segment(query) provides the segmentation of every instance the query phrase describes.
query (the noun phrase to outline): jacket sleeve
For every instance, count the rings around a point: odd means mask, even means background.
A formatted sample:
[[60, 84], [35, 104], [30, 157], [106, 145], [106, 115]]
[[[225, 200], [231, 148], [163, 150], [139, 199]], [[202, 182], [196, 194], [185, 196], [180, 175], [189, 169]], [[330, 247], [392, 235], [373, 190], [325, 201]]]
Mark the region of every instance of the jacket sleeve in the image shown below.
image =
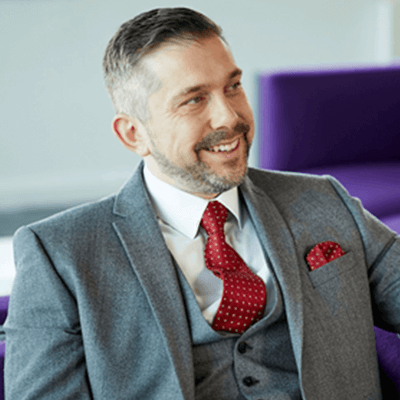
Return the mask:
[[358, 227], [363, 242], [365, 255], [368, 268], [368, 274], [371, 294], [371, 298], [374, 320], [374, 325], [389, 331], [400, 333], [400, 237], [386, 226], [374, 216], [362, 207], [360, 200], [351, 197], [343, 187], [333, 177], [328, 177], [331, 183], [348, 208], [354, 219]]
[[53, 399], [77, 399], [87, 400], [92, 398], [87, 372], [77, 304], [73, 295], [61, 278], [38, 237], [31, 229], [25, 227], [18, 230], [14, 238], [14, 250], [16, 274], [10, 300], [8, 316], [5, 326], [6, 338], [5, 371], [5, 400]]

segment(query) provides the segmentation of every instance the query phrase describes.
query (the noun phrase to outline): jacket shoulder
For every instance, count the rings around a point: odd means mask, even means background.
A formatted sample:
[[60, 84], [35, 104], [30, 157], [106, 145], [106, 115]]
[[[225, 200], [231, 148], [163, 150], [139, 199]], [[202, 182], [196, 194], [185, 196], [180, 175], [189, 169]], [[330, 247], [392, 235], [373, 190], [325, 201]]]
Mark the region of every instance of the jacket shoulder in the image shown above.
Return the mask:
[[283, 191], [287, 192], [291, 190], [297, 190], [301, 188], [302, 192], [308, 188], [317, 189], [323, 189], [332, 188], [332, 183], [337, 182], [334, 178], [328, 175], [322, 175], [322, 176], [296, 172], [278, 171], [264, 170], [256, 168], [249, 168], [248, 176], [253, 183], [259, 188], [266, 190], [270, 193], [273, 192]]
[[268, 196], [276, 205], [281, 211], [294, 203], [299, 201], [307, 203], [318, 201], [322, 206], [333, 202], [337, 205], [345, 203], [348, 207], [351, 198], [347, 190], [333, 177], [329, 175], [322, 175], [322, 176], [296, 172], [273, 171], [251, 168], [248, 173], [248, 177], [254, 190], [260, 191]]
[[75, 235], [81, 232], [87, 233], [96, 231], [100, 226], [113, 221], [113, 209], [115, 201], [115, 194], [97, 201], [83, 204], [70, 208], [41, 220], [27, 225], [27, 227], [38, 235], [50, 236], [54, 237], [59, 236], [66, 238], [71, 235]]

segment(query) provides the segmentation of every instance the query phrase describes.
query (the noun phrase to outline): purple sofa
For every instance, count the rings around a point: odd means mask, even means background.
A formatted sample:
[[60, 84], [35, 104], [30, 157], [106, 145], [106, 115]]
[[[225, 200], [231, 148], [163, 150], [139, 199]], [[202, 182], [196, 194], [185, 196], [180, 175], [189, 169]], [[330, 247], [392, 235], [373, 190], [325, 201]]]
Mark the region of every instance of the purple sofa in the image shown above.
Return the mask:
[[4, 297], [0, 297], [0, 400], [4, 400], [4, 382], [3, 378], [4, 374], [4, 366], [5, 346], [5, 340], [1, 340], [2, 338], [2, 333], [1, 326], [4, 324], [7, 314], [9, 300], [9, 296], [2, 296]]
[[346, 187], [350, 194], [361, 199], [365, 208], [382, 220], [388, 219], [391, 227], [400, 233], [400, 111], [400, 66], [363, 68], [328, 70], [292, 70], [260, 74], [259, 83], [259, 163], [261, 168], [333, 175]]
[[[366, 208], [396, 232], [400, 234], [400, 65], [382, 67], [362, 67], [335, 69], [270, 71], [261, 74], [258, 81], [259, 95], [259, 167], [266, 169], [304, 172], [315, 174], [330, 174], [339, 180], [353, 196], [358, 197]], [[375, 332], [384, 398], [398, 398], [400, 391], [400, 340], [396, 334], [375, 328]]]

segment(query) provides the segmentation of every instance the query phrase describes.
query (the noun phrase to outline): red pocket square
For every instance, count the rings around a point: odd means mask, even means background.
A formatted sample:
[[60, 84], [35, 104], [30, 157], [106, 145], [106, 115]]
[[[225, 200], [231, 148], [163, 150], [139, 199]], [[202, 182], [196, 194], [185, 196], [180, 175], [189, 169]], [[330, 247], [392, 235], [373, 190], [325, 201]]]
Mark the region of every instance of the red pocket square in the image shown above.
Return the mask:
[[344, 255], [345, 254], [338, 243], [329, 241], [325, 241], [314, 246], [307, 256], [306, 259], [311, 270], [312, 271], [324, 265], [329, 262], [334, 260]]

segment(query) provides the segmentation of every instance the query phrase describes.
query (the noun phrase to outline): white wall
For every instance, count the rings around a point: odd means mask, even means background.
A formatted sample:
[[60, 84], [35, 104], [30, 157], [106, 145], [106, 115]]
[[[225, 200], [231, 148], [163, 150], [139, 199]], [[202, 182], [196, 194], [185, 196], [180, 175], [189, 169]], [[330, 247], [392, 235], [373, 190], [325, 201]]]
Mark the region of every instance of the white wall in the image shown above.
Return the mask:
[[[245, 71], [244, 85], [254, 110], [256, 110], [256, 74], [265, 69], [298, 65], [357, 64], [389, 62], [392, 57], [392, 3], [388, 0], [189, 0], [183, 3], [178, 1], [106, 0], [0, 0], [0, 210], [22, 207], [34, 204], [67, 203], [97, 198], [116, 190], [130, 175], [139, 161], [138, 157], [124, 149], [113, 136], [110, 127], [113, 111], [102, 81], [101, 61], [106, 44], [121, 23], [148, 9], [169, 6], [188, 6], [206, 14], [222, 26], [239, 65]], [[256, 152], [253, 148], [250, 165], [257, 165]]]
[[393, 5], [393, 56], [399, 60], [400, 56], [400, 0], [396, 0], [394, 3], [394, 0], [392, 1]]

